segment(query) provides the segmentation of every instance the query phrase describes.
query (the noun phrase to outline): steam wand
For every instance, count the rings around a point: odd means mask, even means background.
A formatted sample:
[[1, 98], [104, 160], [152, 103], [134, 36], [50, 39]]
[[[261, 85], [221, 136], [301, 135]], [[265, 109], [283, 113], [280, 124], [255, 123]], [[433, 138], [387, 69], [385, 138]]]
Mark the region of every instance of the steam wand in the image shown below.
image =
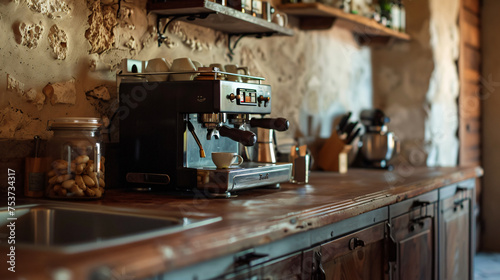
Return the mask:
[[194, 139], [199, 147], [200, 151], [200, 156], [201, 158], [205, 158], [206, 157], [205, 152], [200, 141], [199, 140], [195, 132], [195, 129], [191, 122], [189, 120], [185, 121], [187, 122], [188, 129], [191, 133], [192, 134]]

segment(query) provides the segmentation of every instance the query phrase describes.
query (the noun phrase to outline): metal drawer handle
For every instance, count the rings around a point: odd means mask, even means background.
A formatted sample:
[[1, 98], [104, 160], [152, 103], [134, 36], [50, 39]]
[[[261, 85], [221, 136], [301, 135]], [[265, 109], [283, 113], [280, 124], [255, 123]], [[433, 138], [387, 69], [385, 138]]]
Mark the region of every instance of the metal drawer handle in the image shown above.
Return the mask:
[[235, 262], [237, 266], [247, 265], [249, 266], [253, 266], [259, 264], [268, 260], [269, 258], [269, 254], [263, 254], [254, 252], [250, 252], [236, 258]]
[[349, 239], [349, 249], [352, 250], [356, 249], [358, 247], [363, 247], [365, 246], [365, 242], [362, 240], [356, 237]]
[[314, 256], [316, 265], [317, 265], [317, 269], [314, 270], [312, 279], [315, 280], [325, 280], [326, 278], [326, 273], [322, 265], [322, 256], [320, 252], [315, 252]]

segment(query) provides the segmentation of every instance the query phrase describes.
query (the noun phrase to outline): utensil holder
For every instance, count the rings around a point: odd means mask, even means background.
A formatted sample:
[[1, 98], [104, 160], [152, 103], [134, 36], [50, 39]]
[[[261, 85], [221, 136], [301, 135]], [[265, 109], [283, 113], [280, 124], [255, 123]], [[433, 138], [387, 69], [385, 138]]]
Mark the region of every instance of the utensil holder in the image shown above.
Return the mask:
[[321, 149], [317, 159], [318, 167], [326, 171], [332, 171], [342, 173], [347, 173], [348, 169], [349, 161], [349, 156], [353, 147], [352, 145], [347, 145], [334, 133], [325, 143]]

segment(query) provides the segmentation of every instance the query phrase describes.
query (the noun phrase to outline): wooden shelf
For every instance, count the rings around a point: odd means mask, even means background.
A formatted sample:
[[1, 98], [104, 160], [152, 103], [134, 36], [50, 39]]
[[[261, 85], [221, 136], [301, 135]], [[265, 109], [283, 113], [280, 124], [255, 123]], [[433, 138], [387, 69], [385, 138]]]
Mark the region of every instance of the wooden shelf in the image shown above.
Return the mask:
[[280, 35], [293, 36], [293, 30], [268, 21], [210, 1], [204, 0], [168, 0], [170, 1], [159, 3], [154, 3], [148, 0], [148, 11], [164, 16], [179, 17], [177, 20], [183, 21], [197, 25], [206, 27], [224, 32], [230, 35], [252, 35], [261, 36]]
[[315, 3], [284, 4], [277, 6], [278, 10], [286, 13], [290, 16], [298, 17], [300, 21], [299, 28], [305, 30], [312, 30], [329, 29], [333, 25], [334, 21], [336, 25], [347, 29], [358, 35], [359, 38], [365, 41], [372, 41], [387, 38], [385, 39], [395, 38], [408, 41], [410, 37], [408, 34], [396, 31], [382, 25], [373, 20], [359, 15], [346, 13], [340, 9], [331, 7], [317, 2]]

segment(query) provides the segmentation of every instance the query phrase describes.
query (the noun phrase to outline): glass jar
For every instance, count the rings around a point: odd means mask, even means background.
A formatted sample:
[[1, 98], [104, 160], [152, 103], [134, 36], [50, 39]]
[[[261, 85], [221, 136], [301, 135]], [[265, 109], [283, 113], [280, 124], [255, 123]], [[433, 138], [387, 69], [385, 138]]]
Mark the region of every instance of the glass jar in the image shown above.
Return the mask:
[[100, 134], [101, 122], [99, 118], [73, 118], [59, 118], [48, 123], [48, 129], [54, 132], [53, 137], [48, 141], [49, 170], [46, 177], [47, 181], [45, 195], [50, 198], [61, 199], [98, 199], [102, 197], [105, 185], [104, 176], [105, 171], [104, 164], [105, 159], [102, 155]]

